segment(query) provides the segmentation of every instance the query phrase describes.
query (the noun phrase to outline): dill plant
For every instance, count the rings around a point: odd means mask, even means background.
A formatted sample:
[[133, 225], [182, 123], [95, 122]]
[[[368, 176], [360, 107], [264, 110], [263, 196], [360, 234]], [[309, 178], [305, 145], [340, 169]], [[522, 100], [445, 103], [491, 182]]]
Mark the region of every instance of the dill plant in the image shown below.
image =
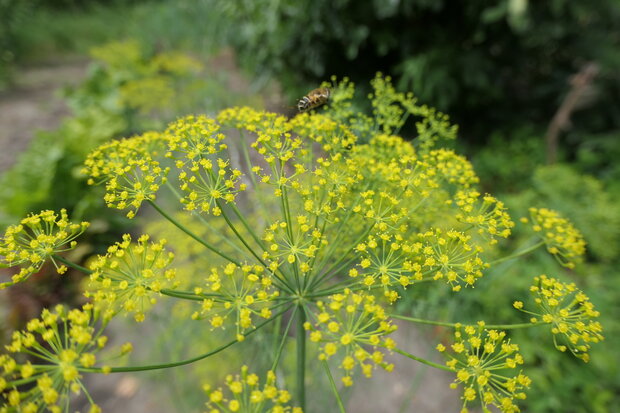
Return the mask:
[[[197, 362], [251, 338], [253, 333], [270, 324], [282, 325], [269, 370], [258, 375], [249, 365], [227, 376], [224, 384], [204, 384], [207, 412], [301, 412], [306, 406], [305, 376], [308, 346], [315, 346], [340, 411], [345, 411], [337, 383], [351, 387], [360, 376], [371, 377], [376, 369], [394, 370], [386, 355], [402, 356], [455, 374], [454, 388], [461, 389], [462, 413], [476, 403], [486, 411], [492, 406], [504, 412], [519, 412], [518, 403], [532, 383], [522, 369], [526, 361], [508, 335], [512, 328], [548, 327], [556, 348], [587, 361], [590, 345], [603, 339], [596, 309], [576, 286], [545, 275], [534, 276], [531, 301], [522, 296], [513, 306], [532, 317], [522, 324], [492, 325], [480, 320], [476, 325], [421, 319], [397, 313], [393, 304], [424, 282], [462, 294], [474, 286], [488, 268], [506, 260], [516, 260], [543, 246], [565, 267], [572, 268], [586, 251], [580, 232], [555, 211], [536, 207], [520, 223], [532, 226], [532, 243], [506, 255], [498, 246], [515, 225], [502, 202], [478, 190], [478, 178], [468, 160], [440, 144], [456, 137], [456, 130], [445, 115], [419, 103], [411, 94], [396, 93], [388, 78], [378, 75], [372, 82], [372, 117], [355, 110], [350, 103], [355, 88], [346, 79], [333, 85], [332, 101], [325, 110], [287, 117], [246, 107], [224, 109], [214, 118], [193, 115], [178, 119], [163, 130], [103, 144], [88, 156], [84, 169], [90, 184], [105, 184], [105, 203], [133, 218], [142, 207], [152, 208], [195, 243], [191, 248], [178, 246], [180, 256], [189, 251], [208, 265], [177, 272], [174, 247], [162, 239], [126, 234], [86, 268], [64, 259], [62, 252], [76, 247], [75, 240], [88, 225], [71, 223], [65, 212], [42, 211], [9, 228], [0, 244], [1, 265], [18, 269], [2, 288], [26, 280], [50, 259], [62, 274], [68, 265], [90, 275], [84, 292], [90, 301], [80, 309], [57, 308], [30, 322], [23, 331], [16, 332], [0, 359], [3, 412], [70, 411], [71, 392], [86, 392], [93, 412], [101, 411], [82, 383], [84, 374], [155, 370]], [[194, 307], [188, 314], [199, 329], [225, 329], [230, 339], [204, 355], [141, 366], [121, 366], [99, 354], [108, 342], [103, 330], [112, 318], [128, 314], [141, 323], [159, 300], [184, 300]], [[443, 326], [454, 331], [454, 343], [436, 346], [448, 359], [443, 366], [402, 350], [390, 334], [397, 329], [392, 319]], [[283, 366], [279, 361], [288, 339], [296, 342], [296, 366]], [[417, 134], [413, 143], [397, 135], [407, 119], [414, 118]], [[274, 373], [294, 368], [295, 381], [287, 391]], [[158, 199], [164, 190], [179, 202], [179, 210], [168, 209]], [[131, 351], [130, 343], [117, 350], [118, 355]]]

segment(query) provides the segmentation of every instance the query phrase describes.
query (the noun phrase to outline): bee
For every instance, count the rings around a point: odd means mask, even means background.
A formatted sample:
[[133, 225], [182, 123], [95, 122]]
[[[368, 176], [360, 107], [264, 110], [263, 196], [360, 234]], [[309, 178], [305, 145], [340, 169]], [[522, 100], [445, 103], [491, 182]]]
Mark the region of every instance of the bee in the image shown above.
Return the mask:
[[331, 92], [329, 88], [325, 87], [321, 87], [310, 91], [307, 95], [303, 97], [298, 101], [297, 108], [300, 112], [304, 112], [318, 107], [327, 103], [329, 99]]

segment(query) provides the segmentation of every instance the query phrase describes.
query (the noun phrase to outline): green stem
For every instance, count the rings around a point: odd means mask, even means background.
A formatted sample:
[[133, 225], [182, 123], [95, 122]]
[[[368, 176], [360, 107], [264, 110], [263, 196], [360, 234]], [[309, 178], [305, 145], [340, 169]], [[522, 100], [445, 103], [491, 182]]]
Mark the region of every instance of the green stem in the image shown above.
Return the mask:
[[[193, 363], [200, 360], [207, 358], [222, 351], [238, 342], [239, 340], [235, 339], [207, 353], [188, 359], [176, 362], [170, 363], [141, 366], [119, 367], [110, 368], [109, 373], [129, 372], [144, 371], [162, 369], [176, 367]], [[245, 334], [246, 337], [258, 330], [278, 317], [290, 309], [292, 307], [288, 306], [288, 307], [257, 326]], [[96, 368], [78, 368], [81, 372], [104, 373], [103, 368]]]
[[540, 241], [534, 245], [521, 251], [517, 252], [507, 256], [496, 260], [489, 263], [491, 265], [495, 265], [500, 263], [506, 261], [525, 255], [535, 250], [546, 243], [542, 240]]
[[[208, 229], [215, 233], [219, 233], [220, 230], [214, 228], [212, 224], [211, 224], [198, 212], [192, 210], [192, 215], [202, 222]], [[231, 241], [228, 237], [222, 236], [221, 239], [234, 249], [243, 255], [247, 255], [247, 252], [241, 249], [238, 245]], [[182, 197], [170, 182], [171, 181], [167, 181], [166, 184], [168, 188], [178, 199], [182, 199]]]
[[265, 248], [260, 239], [256, 234], [253, 229], [249, 224], [241, 212], [233, 202], [232, 206], [232, 210], [242, 223], [243, 225], [259, 247], [264, 250]]
[[[220, 209], [225, 220], [229, 228], [233, 231], [235, 235], [241, 242], [244, 246], [264, 268], [268, 269], [269, 267], [264, 261], [250, 246], [245, 240], [243, 236], [239, 233], [234, 225], [223, 209], [221, 204], [218, 200], [217, 204]], [[286, 279], [277, 275], [275, 271], [272, 271], [271, 273], [280, 284], [279, 285], [282, 289], [286, 290], [292, 294], [294, 290], [286, 281]]]
[[305, 373], [306, 343], [306, 336], [304, 326], [306, 319], [305, 309], [304, 309], [302, 304], [298, 304], [299, 312], [297, 315], [297, 332], [296, 330], [297, 338], [297, 370], [296, 375], [298, 402], [300, 407], [305, 411]]
[[411, 359], [427, 365], [433, 367], [443, 370], [452, 372], [455, 371], [446, 366], [436, 363], [430, 361], [413, 355], [409, 353], [399, 349], [396, 348], [391, 351], [393, 351]]
[[244, 237], [239, 233], [234, 225], [228, 216], [225, 212], [222, 205], [219, 201], [216, 201], [217, 205], [222, 212], [221, 213], [230, 229], [233, 231], [236, 236], [242, 243], [245, 247], [264, 267], [268, 267], [262, 259], [251, 247], [246, 241]]
[[346, 411], [342, 402], [332, 375], [328, 365], [327, 360], [323, 360], [323, 365], [325, 369], [327, 375], [329, 379], [331, 388], [336, 398], [337, 403], [340, 411], [342, 413], [346, 413]]
[[195, 301], [203, 301], [205, 298], [205, 296], [195, 294], [182, 291], [178, 291], [167, 289], [163, 289], [159, 291], [159, 292], [164, 295], [172, 297], [177, 298]]
[[71, 267], [85, 274], [90, 274], [94, 271], [92, 271], [85, 267], [79, 265], [70, 261], [59, 255], [53, 253], [52, 258], [61, 262], [69, 267]]
[[292, 324], [293, 320], [294, 320], [298, 310], [296, 305], [292, 313], [286, 328], [282, 335], [282, 340], [275, 356], [274, 361], [270, 370], [275, 372], [275, 370], [279, 362], [282, 351], [288, 337], [288, 333]]
[[[287, 225], [286, 230], [291, 244], [294, 245], [296, 241], [293, 236], [293, 232], [292, 221], [290, 213], [290, 209], [287, 192], [287, 187], [280, 185], [279, 188], [282, 192], [280, 197], [283, 216]], [[300, 277], [298, 266], [297, 260], [292, 266], [297, 290], [295, 291], [299, 292], [303, 291], [302, 281]]]
[[[346, 280], [329, 286], [328, 288], [311, 293], [306, 294], [306, 298], [307, 297], [315, 298], [327, 296], [337, 293], [342, 292], [345, 288], [349, 288], [353, 291], [358, 284], [359, 286], [359, 281], [352, 279], [350, 280]], [[383, 285], [373, 286], [373, 287], [362, 286], [358, 289], [370, 289], [374, 287], [383, 287]]]
[[390, 314], [389, 317], [397, 319], [399, 319], [416, 323], [421, 324], [433, 325], [440, 326], [450, 327], [454, 328], [458, 323], [439, 322], [439, 321], [428, 320], [411, 317], [403, 316], [395, 314]]
[[[421, 319], [417, 318], [404, 316], [395, 314], [392, 314], [388, 316], [395, 319], [399, 319], [416, 323], [421, 324], [434, 325], [438, 326], [442, 326], [454, 328], [458, 325], [463, 325], [463, 323], [452, 323]], [[484, 329], [503, 329], [501, 330], [514, 329], [525, 328], [534, 326], [539, 325], [548, 324], [543, 322], [538, 322], [536, 323], [526, 323], [510, 324], [484, 325]]]
[[189, 236], [213, 252], [230, 262], [240, 266], [240, 263], [234, 259], [221, 252], [214, 247], [209, 244], [193, 233], [179, 222], [172, 217], [163, 210], [153, 201], [149, 200], [148, 202], [163, 216], [167, 219], [174, 225]]
[[542, 325], [546, 324], [548, 323], [541, 322], [537, 322], [535, 323], [531, 323], [509, 324], [486, 325], [483, 327], [486, 329], [498, 329], [505, 330], [516, 329], [525, 328]]
[[[374, 227], [374, 223], [353, 243], [351, 247], [346, 253], [342, 254], [341, 258], [336, 261], [328, 270], [324, 271], [321, 276], [317, 276], [306, 290], [313, 290], [321, 282], [327, 277], [335, 274], [331, 271], [334, 269], [339, 268], [343, 261], [347, 260], [348, 255], [353, 251], [354, 251], [358, 244], [368, 237], [368, 236]], [[353, 260], [356, 256], [348, 258], [348, 260]]]

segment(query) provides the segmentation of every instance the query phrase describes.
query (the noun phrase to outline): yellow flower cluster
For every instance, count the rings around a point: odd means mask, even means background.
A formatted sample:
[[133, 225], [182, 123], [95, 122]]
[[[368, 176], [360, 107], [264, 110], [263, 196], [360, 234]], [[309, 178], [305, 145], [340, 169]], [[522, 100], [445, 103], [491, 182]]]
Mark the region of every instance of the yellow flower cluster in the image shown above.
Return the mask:
[[351, 386], [353, 382], [352, 375], [356, 366], [361, 367], [362, 372], [367, 378], [372, 376], [373, 364], [378, 365], [388, 371], [393, 371], [394, 365], [384, 361], [384, 353], [377, 348], [394, 349], [396, 345], [393, 339], [386, 336], [397, 329], [391, 322], [382, 307], [376, 303], [375, 297], [364, 293], [355, 293], [345, 288], [342, 294], [336, 294], [331, 296], [328, 303], [318, 302], [318, 314], [310, 313], [316, 319], [314, 325], [307, 321], [303, 327], [310, 332], [310, 341], [321, 344], [319, 359], [326, 360], [333, 356], [340, 351], [344, 352], [340, 366], [343, 370], [342, 382], [346, 386]]
[[418, 280], [425, 274], [429, 274], [436, 280], [443, 280], [452, 286], [452, 291], [460, 291], [463, 286], [473, 286], [477, 279], [483, 276], [482, 270], [489, 266], [481, 260], [479, 254], [483, 251], [482, 247], [471, 242], [471, 236], [454, 230], [445, 231], [435, 228], [418, 235], [419, 241], [413, 244], [413, 258], [414, 270], [423, 274], [415, 273]]
[[374, 137], [368, 145], [359, 145], [352, 150], [351, 157], [356, 160], [356, 166], [363, 179], [357, 179], [361, 182], [390, 194], [399, 200], [395, 213], [406, 222], [407, 226], [427, 226], [441, 215], [437, 208], [445, 208], [445, 202], [448, 198], [447, 191], [442, 189], [442, 185], [446, 186], [442, 181], [439, 170], [430, 161], [436, 159], [427, 154], [418, 156], [410, 142], [405, 141], [399, 137], [380, 134]]
[[169, 125], [164, 134], [167, 138], [168, 150], [166, 156], [177, 160], [176, 166], [181, 169], [187, 161], [195, 162], [222, 151], [227, 148], [226, 144], [221, 142], [225, 139], [225, 135], [219, 132], [219, 126], [214, 120], [203, 115], [198, 116], [191, 115], [178, 119]]
[[[366, 154], [368, 161], [385, 162], [396, 161], [401, 163], [405, 163], [413, 159], [417, 158], [414, 147], [410, 142], [406, 141], [402, 137], [395, 135], [381, 134], [377, 134], [369, 141], [368, 146], [371, 150], [370, 153], [366, 151], [360, 151], [361, 155]], [[389, 170], [384, 171], [388, 172]]]
[[155, 55], [152, 60], [152, 65], [161, 72], [168, 73], [181, 76], [189, 74], [193, 72], [197, 72], [203, 69], [202, 63], [198, 60], [190, 56], [185, 53], [172, 51], [167, 51]]
[[[455, 342], [451, 345], [450, 358], [446, 365], [456, 372], [456, 378], [451, 387], [456, 389], [460, 383], [463, 387], [463, 406], [461, 413], [468, 413], [467, 404], [479, 399], [485, 411], [489, 411], [487, 406], [494, 406], [501, 411], [507, 413], [513, 413], [521, 411], [514, 403], [514, 399], [526, 399], [524, 389], [529, 388], [531, 381], [528, 377], [520, 373], [515, 376], [511, 377], [500, 374], [501, 370], [514, 369], [524, 362], [522, 357], [518, 352], [518, 346], [505, 337], [505, 332], [485, 328], [484, 322], [479, 322], [477, 326], [465, 326], [457, 325], [455, 332]], [[446, 347], [440, 343], [437, 347], [440, 352], [446, 352]]]
[[320, 144], [324, 152], [331, 153], [336, 153], [351, 149], [357, 140], [357, 138], [348, 127], [331, 119], [327, 116], [319, 114], [306, 112], [297, 115], [289, 121], [290, 127], [293, 132], [304, 138]]
[[361, 202], [350, 208], [353, 212], [362, 216], [375, 224], [375, 228], [379, 231], [394, 230], [398, 230], [400, 225], [401, 220], [406, 214], [406, 209], [399, 208], [400, 204], [399, 199], [388, 192], [384, 191], [367, 190], [360, 193], [361, 198]]
[[156, 302], [155, 296], [159, 294], [162, 289], [175, 287], [176, 270], [168, 268], [173, 260], [174, 254], [165, 250], [166, 241], [149, 242], [149, 235], [142, 235], [137, 242], [132, 242], [130, 234], [125, 234], [122, 241], [108, 248], [107, 254], [98, 256], [90, 266], [92, 271], [85, 295], [93, 300], [96, 306], [106, 308], [106, 313], [111, 317], [121, 310], [134, 314], [135, 319], [140, 322], [144, 320], [146, 311]]
[[[241, 368], [241, 375], [227, 375], [226, 380], [227, 392], [220, 388], [213, 388], [207, 384], [202, 387], [208, 396], [207, 413], [232, 413], [236, 412], [251, 413], [302, 413], [302, 409], [298, 407], [287, 406], [292, 397], [288, 391], [280, 389], [276, 386], [276, 375], [271, 371], [267, 372], [265, 384], [261, 386], [259, 377], [253, 373], [249, 373], [247, 365]], [[226, 397], [226, 393], [231, 394]]]
[[144, 201], [151, 201], [155, 199], [155, 195], [161, 185], [166, 182], [166, 178], [169, 168], [162, 168], [158, 161], [147, 159], [128, 159], [122, 173], [117, 176], [110, 179], [106, 184], [106, 193], [104, 199], [108, 207], [119, 209], [134, 208], [127, 213], [127, 218], [133, 218]]
[[[106, 344], [108, 338], [101, 333], [109, 319], [100, 317], [99, 313], [93, 310], [92, 305], [87, 305], [80, 309], [68, 310], [61, 306], [57, 306], [54, 311], [44, 309], [40, 317], [29, 321], [25, 330], [14, 332], [11, 343], [5, 348], [11, 353], [29, 354], [29, 361], [21, 362], [7, 354], [0, 355], [0, 366], [2, 370], [0, 378], [0, 390], [2, 403], [1, 412], [13, 412], [36, 413], [44, 410], [56, 413], [68, 411], [73, 395], [86, 390], [82, 381], [82, 369], [93, 367], [97, 361], [97, 355]], [[100, 413], [100, 408], [92, 402], [91, 397], [87, 395], [91, 402], [90, 413]], [[125, 344], [123, 352], [130, 351], [131, 347]]]
[[479, 179], [475, 172], [471, 163], [464, 157], [456, 154], [454, 151], [445, 149], [439, 149], [431, 151], [422, 157], [422, 161], [431, 165], [436, 171], [437, 176], [446, 183], [455, 185], [461, 189], [467, 189], [478, 183]]
[[209, 213], [218, 216], [222, 213], [221, 202], [234, 203], [238, 193], [246, 190], [246, 185], [239, 182], [242, 174], [240, 170], [230, 168], [229, 162], [219, 158], [215, 163], [209, 159], [202, 158], [198, 161], [192, 161], [188, 172], [184, 171], [179, 174], [179, 179], [181, 183], [181, 189], [188, 194], [180, 200], [185, 205], [185, 209], [189, 211], [199, 210], [200, 212]]
[[420, 271], [414, 271], [414, 266], [410, 259], [410, 254], [413, 250], [412, 246], [402, 240], [402, 237], [383, 233], [376, 236], [371, 235], [365, 242], [358, 244], [356, 248], [361, 254], [362, 258], [357, 266], [349, 269], [349, 276], [354, 277], [363, 276], [362, 284], [369, 287], [378, 282], [384, 287], [385, 293], [390, 302], [396, 301], [399, 297], [396, 291], [390, 288], [394, 284], [405, 288], [414, 282], [414, 280], [422, 278]]
[[[529, 208], [532, 228], [543, 240], [547, 246], [549, 253], [553, 254], [561, 265], [570, 268], [574, 268], [576, 263], [580, 262], [585, 252], [585, 248], [586, 244], [581, 233], [572, 225], [572, 223], [563, 217], [556, 211], [544, 208]], [[526, 218], [522, 218], [522, 222], [526, 223], [531, 222]]]
[[251, 145], [265, 160], [270, 166], [275, 167], [276, 176], [273, 177], [277, 179], [284, 176], [284, 172], [281, 168], [283, 164], [296, 157], [299, 149], [303, 143], [301, 139], [292, 137], [291, 126], [286, 117], [275, 114], [262, 111], [257, 111], [248, 107], [242, 107], [240, 108], [232, 108], [223, 110], [218, 114], [217, 119], [221, 124], [226, 125], [256, 133], [257, 138]]
[[274, 272], [283, 265], [298, 270], [302, 275], [306, 275], [312, 268], [312, 264], [315, 260], [317, 251], [327, 243], [320, 230], [313, 225], [313, 221], [306, 215], [300, 215], [296, 217], [296, 225], [291, 229], [286, 222], [277, 222], [270, 225], [265, 231], [263, 239], [266, 243], [266, 251], [263, 252], [262, 259], [269, 263], [270, 270]]
[[253, 327], [252, 316], [259, 316], [266, 319], [271, 317], [272, 313], [271, 307], [279, 296], [280, 292], [272, 287], [272, 279], [262, 266], [256, 265], [246, 265], [238, 266], [230, 262], [221, 270], [216, 267], [211, 268], [211, 272], [205, 281], [206, 286], [194, 288], [194, 293], [205, 297], [201, 305], [201, 309], [193, 313], [192, 318], [196, 320], [201, 319], [208, 319], [213, 328], [226, 328], [226, 323], [231, 314], [234, 314], [237, 336], [237, 340], [244, 341], [244, 332]]
[[164, 135], [154, 132], [148, 132], [143, 135], [111, 142], [102, 145], [88, 155], [83, 172], [91, 177], [87, 182], [92, 185], [106, 182], [106, 193], [104, 199], [109, 207], [119, 209], [134, 208], [127, 213], [128, 218], [134, 218], [143, 201], [156, 199], [155, 195], [162, 184], [166, 182], [170, 167], [162, 168], [155, 158], [162, 153], [166, 139]]
[[175, 103], [174, 97], [183, 95], [183, 89], [179, 83], [180, 78], [187, 77], [201, 70], [203, 66], [199, 61], [184, 53], [172, 52], [164, 52], [151, 56], [144, 51], [149, 49], [142, 47], [138, 41], [131, 41], [113, 42], [92, 49], [91, 54], [94, 58], [108, 67], [109, 72], [105, 73], [108, 77], [108, 83], [112, 82], [120, 89], [119, 104], [146, 113], [152, 110], [167, 110]]
[[480, 199], [480, 193], [474, 190], [470, 191], [458, 191], [455, 196], [455, 202], [462, 212], [455, 216], [460, 221], [473, 226], [478, 229], [478, 234], [489, 236], [491, 240], [491, 244], [497, 243], [497, 237], [508, 238], [514, 225], [503, 203], [495, 198], [487, 194]]
[[391, 78], [378, 73], [374, 79], [370, 82], [374, 92], [373, 94], [369, 95], [376, 123], [380, 126], [383, 132], [387, 134], [397, 133], [404, 124], [406, 119], [405, 114], [407, 113], [403, 107], [405, 105], [408, 107], [413, 107], [416, 101], [411, 93], [405, 94], [396, 92], [391, 82]]
[[104, 45], [92, 48], [90, 52], [92, 57], [103, 62], [107, 65], [120, 72], [124, 71], [129, 63], [133, 65], [137, 64], [142, 58], [142, 50], [139, 42], [134, 40], [129, 40], [127, 41], [109, 42]]
[[333, 216], [336, 212], [344, 210], [346, 201], [350, 198], [352, 188], [361, 178], [359, 171], [359, 164], [338, 154], [337, 154], [328, 158], [320, 158], [316, 159], [316, 167], [312, 170], [310, 174], [291, 183], [292, 188], [302, 196], [303, 208], [307, 213], [317, 216]]
[[[597, 343], [604, 339], [602, 333], [603, 329], [600, 322], [593, 320], [599, 316], [599, 312], [595, 310], [593, 305], [582, 291], [578, 290], [574, 283], [566, 284], [556, 279], [542, 275], [534, 279], [535, 283], [530, 289], [540, 313], [524, 310], [522, 302], [518, 301], [514, 303], [514, 307], [533, 316], [530, 320], [534, 323], [542, 322], [551, 324], [554, 337], [554, 344], [557, 349], [563, 352], [568, 349], [571, 353], [585, 362], [590, 361], [588, 352], [592, 343]], [[558, 342], [558, 337], [563, 337], [562, 341]]]
[[84, 167], [81, 172], [90, 177], [88, 181], [90, 185], [98, 184], [106, 182], [122, 173], [126, 166], [128, 159], [143, 158], [143, 157], [152, 158], [162, 154], [166, 144], [165, 136], [157, 132], [148, 132], [132, 137], [108, 142], [101, 145], [90, 153], [84, 163]]
[[10, 281], [0, 283], [0, 290], [28, 279], [31, 275], [39, 271], [49, 257], [56, 266], [58, 274], [63, 274], [67, 269], [65, 265], [57, 266], [52, 255], [73, 249], [77, 244], [75, 239], [85, 231], [89, 225], [88, 221], [80, 224], [69, 222], [66, 210], [62, 209], [59, 214], [51, 210], [44, 210], [37, 214], [32, 214], [21, 220], [20, 225], [12, 225], [7, 228], [4, 235], [0, 241], [0, 266], [7, 267], [20, 267], [19, 273], [13, 275]]

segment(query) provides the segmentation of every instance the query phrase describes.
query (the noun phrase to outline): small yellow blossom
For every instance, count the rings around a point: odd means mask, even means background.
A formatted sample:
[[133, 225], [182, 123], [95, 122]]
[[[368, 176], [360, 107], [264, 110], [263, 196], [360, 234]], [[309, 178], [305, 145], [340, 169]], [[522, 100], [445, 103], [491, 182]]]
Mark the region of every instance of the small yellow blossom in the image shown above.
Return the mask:
[[0, 266], [7, 267], [19, 267], [19, 272], [13, 275], [10, 281], [0, 283], [0, 290], [28, 279], [31, 275], [39, 271], [48, 258], [52, 260], [59, 274], [66, 272], [66, 266], [58, 266], [52, 255], [74, 249], [78, 243], [74, 240], [83, 233], [89, 226], [89, 222], [83, 222], [79, 224], [70, 222], [66, 210], [62, 209], [59, 214], [51, 210], [44, 210], [37, 214], [32, 214], [21, 220], [20, 224], [9, 226], [0, 240]]
[[[9, 353], [15, 353], [15, 357], [5, 354], [0, 355], [0, 396], [13, 407], [12, 411], [36, 412], [45, 410], [50, 411], [60, 411], [60, 407], [67, 408], [73, 399], [72, 394], [83, 390], [81, 369], [92, 367], [96, 361], [96, 354], [102, 349], [94, 338], [102, 338], [101, 331], [109, 322], [109, 318], [102, 318], [100, 313], [93, 309], [93, 305], [87, 305], [80, 309], [69, 310], [59, 305], [52, 311], [44, 309], [40, 318], [29, 321], [25, 330], [14, 332], [11, 343], [5, 347]], [[27, 390], [15, 386], [24, 382], [34, 384]], [[27, 354], [32, 362], [27, 361], [23, 364], [15, 360], [22, 360], [21, 354]], [[91, 403], [90, 411], [97, 412], [98, 406]], [[5, 411], [6, 404], [0, 410]]]
[[293, 407], [287, 405], [291, 399], [291, 395], [288, 391], [280, 389], [276, 386], [276, 375], [271, 371], [267, 371], [265, 384], [261, 387], [259, 377], [255, 374], [248, 373], [248, 367], [244, 365], [241, 369], [241, 375], [227, 375], [226, 382], [227, 391], [221, 388], [213, 389], [208, 385], [203, 385], [203, 388], [207, 394], [208, 398], [206, 405], [212, 413], [217, 411], [232, 412], [240, 411], [247, 412], [261, 411], [275, 413], [301, 413], [301, 408]]
[[574, 268], [576, 263], [580, 262], [585, 252], [585, 248], [586, 244], [581, 233], [566, 219], [561, 216], [558, 212], [544, 208], [530, 208], [531, 225], [533, 229], [537, 234], [547, 245], [547, 249], [558, 261], [562, 265], [569, 268]]
[[574, 283], [563, 283], [557, 279], [543, 275], [534, 278], [534, 285], [530, 287], [530, 291], [538, 308], [538, 312], [530, 311], [523, 309], [523, 303], [517, 301], [514, 306], [518, 309], [533, 316], [531, 322], [536, 323], [543, 322], [551, 325], [551, 331], [554, 336], [554, 344], [557, 349], [564, 352], [568, 349], [572, 354], [586, 362], [590, 360], [588, 352], [592, 343], [597, 343], [604, 338], [602, 334], [603, 328], [599, 321], [594, 321], [600, 314], [584, 293], [578, 289]]
[[235, 321], [237, 337], [243, 339], [244, 332], [253, 327], [253, 318], [258, 317], [268, 320], [272, 315], [271, 307], [279, 295], [279, 291], [274, 289], [269, 273], [261, 265], [244, 265], [238, 266], [229, 262], [222, 271], [217, 267], [213, 267], [205, 280], [204, 298], [201, 304], [201, 308], [192, 315], [194, 320], [208, 319], [213, 328], [225, 328], [227, 319], [232, 315]]
[[372, 376], [372, 367], [367, 361], [371, 361], [389, 371], [392, 365], [383, 361], [383, 353], [378, 350], [371, 352], [370, 348], [384, 348], [388, 350], [395, 348], [394, 340], [386, 336], [396, 330], [396, 326], [392, 325], [383, 308], [376, 303], [374, 297], [363, 293], [355, 293], [346, 288], [342, 294], [337, 294], [330, 297], [329, 303], [317, 302], [319, 312], [316, 316], [316, 324], [309, 326], [312, 341], [322, 344], [319, 359], [327, 359], [335, 355], [338, 351], [342, 350], [343, 356], [340, 366], [343, 370], [343, 381], [345, 385], [353, 383], [352, 376], [355, 366], [359, 366], [367, 377]]
[[524, 389], [530, 388], [531, 380], [520, 372], [512, 377], [499, 374], [498, 370], [514, 369], [523, 363], [523, 358], [518, 352], [518, 346], [505, 337], [506, 333], [502, 331], [484, 329], [484, 322], [479, 322], [477, 326], [463, 326], [457, 325], [455, 332], [455, 342], [451, 347], [454, 352], [448, 352], [444, 346], [440, 344], [436, 347], [440, 352], [447, 353], [449, 359], [446, 363], [456, 374], [456, 379], [451, 387], [456, 388], [460, 384], [463, 389], [463, 411], [467, 411], [468, 404], [478, 399], [486, 411], [489, 406], [494, 406], [502, 412], [513, 413], [520, 411], [514, 400], [525, 399]]
[[85, 295], [91, 298], [98, 307], [104, 308], [112, 314], [122, 310], [135, 314], [136, 321], [143, 321], [145, 313], [152, 305], [162, 289], [176, 287], [176, 270], [169, 267], [174, 257], [172, 252], [166, 251], [165, 247], [166, 241], [149, 242], [149, 235], [142, 235], [137, 242], [132, 242], [130, 234], [125, 234], [122, 241], [108, 248], [107, 254], [98, 256], [90, 267], [92, 271]]

